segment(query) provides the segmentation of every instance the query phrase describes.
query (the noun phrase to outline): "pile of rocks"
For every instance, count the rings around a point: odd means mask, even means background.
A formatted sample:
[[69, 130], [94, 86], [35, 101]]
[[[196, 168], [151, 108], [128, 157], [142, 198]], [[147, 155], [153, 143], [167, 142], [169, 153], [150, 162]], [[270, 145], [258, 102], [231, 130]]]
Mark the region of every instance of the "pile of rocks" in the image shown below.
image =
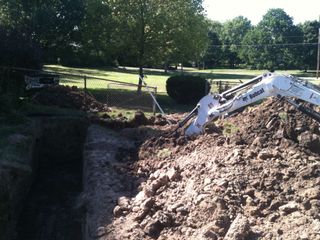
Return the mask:
[[[182, 136], [154, 137], [148, 140], [140, 147], [137, 161], [129, 164], [133, 172], [140, 180], [138, 191], [133, 197], [119, 197], [113, 212], [114, 216], [105, 239], [156, 239], [301, 239], [320, 239], [320, 144], [319, 125], [315, 122], [284, 103], [274, 100], [268, 100], [233, 117], [219, 121], [215, 127], [208, 127], [207, 133], [194, 139], [188, 139]], [[235, 127], [232, 131], [226, 132], [226, 123]]]

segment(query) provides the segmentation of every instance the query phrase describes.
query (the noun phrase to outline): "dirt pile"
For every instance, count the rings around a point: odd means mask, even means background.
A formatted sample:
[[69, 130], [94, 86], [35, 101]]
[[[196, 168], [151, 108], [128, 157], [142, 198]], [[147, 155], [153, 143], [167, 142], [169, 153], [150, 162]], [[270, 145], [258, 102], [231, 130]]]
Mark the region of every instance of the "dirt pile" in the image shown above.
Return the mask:
[[299, 111], [294, 107], [286, 103], [276, 100], [267, 100], [258, 107], [248, 109], [236, 117], [231, 118], [227, 120], [227, 124], [220, 120], [220, 126], [226, 126], [228, 123], [236, 127], [237, 132], [233, 139], [236, 143], [249, 145], [253, 144], [258, 147], [264, 147], [272, 145], [275, 146], [284, 145], [292, 145], [296, 143], [300, 146], [305, 147], [314, 152], [320, 153], [319, 124], [304, 114]]
[[148, 140], [141, 146], [137, 162], [128, 166], [141, 183], [136, 196], [118, 198], [114, 212], [113, 222], [105, 227], [107, 233], [99, 239], [252, 239], [320, 239], [320, 155], [320, 141], [319, 124], [282, 102], [272, 99], [232, 117], [227, 118], [207, 127], [206, 134], [191, 139], [178, 135], [167, 137], [163, 134]]
[[74, 86], [72, 87], [58, 85], [60, 86], [49, 87], [51, 88], [42, 89], [33, 96], [33, 101], [42, 104], [51, 106], [55, 106], [63, 108], [69, 108], [73, 109], [90, 111], [99, 112], [103, 112], [110, 111], [108, 107], [104, 104], [98, 101], [92, 96], [88, 93], [86, 94], [81, 90]]
[[[165, 117], [160, 114], [159, 114], [155, 116], [147, 117], [142, 111], [138, 110], [134, 114], [133, 118], [129, 119], [121, 114], [121, 113], [116, 117], [111, 118], [108, 114], [105, 114], [101, 116], [94, 115], [90, 118], [92, 123], [98, 124], [105, 127], [110, 128], [114, 130], [119, 130], [129, 128], [137, 128], [141, 126], [154, 126], [154, 128], [163, 126], [163, 128], [167, 128], [164, 126], [168, 125], [168, 121]], [[173, 123], [177, 123], [177, 122], [172, 116], [170, 120]], [[140, 141], [143, 141], [144, 137], [146, 136], [140, 135]], [[134, 131], [136, 130], [132, 131], [130, 132], [136, 132]], [[136, 140], [139, 140], [137, 137]]]

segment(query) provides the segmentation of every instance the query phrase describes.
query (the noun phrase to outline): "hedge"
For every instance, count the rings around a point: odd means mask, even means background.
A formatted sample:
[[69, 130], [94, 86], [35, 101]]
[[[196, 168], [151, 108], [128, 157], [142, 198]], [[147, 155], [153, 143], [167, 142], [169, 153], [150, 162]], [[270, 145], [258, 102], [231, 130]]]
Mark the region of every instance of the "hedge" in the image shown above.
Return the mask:
[[197, 103], [203, 96], [207, 95], [210, 91], [210, 85], [208, 81], [202, 77], [198, 76], [188, 75], [178, 75], [170, 77], [167, 79], [166, 86], [167, 94], [172, 98], [178, 103], [186, 104], [193, 103]]

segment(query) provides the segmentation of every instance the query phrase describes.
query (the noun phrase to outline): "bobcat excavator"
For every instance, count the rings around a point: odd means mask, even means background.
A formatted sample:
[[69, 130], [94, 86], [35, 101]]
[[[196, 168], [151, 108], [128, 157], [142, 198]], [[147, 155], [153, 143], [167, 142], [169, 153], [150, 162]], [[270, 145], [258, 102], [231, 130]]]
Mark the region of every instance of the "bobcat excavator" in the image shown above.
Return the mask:
[[320, 114], [312, 109], [302, 105], [296, 100], [301, 100], [316, 105], [320, 105], [320, 89], [316, 86], [310, 83], [292, 76], [268, 72], [262, 75], [256, 77], [242, 84], [232, 88], [220, 94], [209, 94], [201, 99], [195, 108], [180, 122], [176, 130], [182, 127], [188, 123], [190, 119], [195, 118], [187, 128], [185, 132], [187, 136], [202, 134], [207, 123], [216, 119], [221, 116], [227, 116], [244, 108], [244, 107], [269, 97], [276, 97], [289, 103], [305, 114], [320, 122]]

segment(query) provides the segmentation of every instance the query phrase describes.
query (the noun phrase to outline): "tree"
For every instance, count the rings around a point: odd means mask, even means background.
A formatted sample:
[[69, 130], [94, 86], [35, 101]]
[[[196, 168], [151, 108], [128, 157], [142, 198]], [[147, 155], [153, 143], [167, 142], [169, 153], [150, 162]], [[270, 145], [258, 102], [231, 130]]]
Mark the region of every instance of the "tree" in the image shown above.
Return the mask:
[[317, 43], [318, 39], [318, 30], [320, 27], [320, 22], [316, 21], [307, 21], [302, 24], [298, 25], [303, 34], [303, 43], [309, 44], [313, 44], [315, 45], [307, 45], [303, 46], [301, 53], [302, 60], [304, 68], [307, 69], [316, 69], [317, 55], [317, 47], [318, 46], [313, 43]]
[[184, 61], [192, 59], [197, 60], [203, 56], [206, 45], [206, 38], [207, 36], [205, 18], [203, 17], [202, 0], [176, 0], [172, 1], [154, 0], [115, 0], [109, 2], [117, 27], [115, 31], [116, 40], [118, 44], [118, 56], [124, 56], [128, 59], [135, 59], [139, 68], [139, 84], [138, 91], [140, 91], [142, 83], [140, 78], [143, 76], [143, 67], [147, 64], [155, 64], [163, 62], [167, 65], [172, 61]]
[[242, 43], [244, 46], [240, 51], [240, 56], [247, 64], [249, 66], [253, 68], [266, 68], [271, 70], [293, 68], [297, 66], [301, 63], [299, 55], [299, 49], [296, 43], [302, 42], [302, 33], [293, 23], [292, 18], [285, 13], [283, 9], [270, 9], [263, 17], [256, 27], [245, 36]]
[[238, 17], [224, 23], [221, 30], [221, 39], [224, 46], [223, 47], [224, 57], [227, 64], [231, 67], [233, 67], [241, 62], [239, 56], [238, 58], [239, 52], [239, 46], [247, 32], [252, 28], [251, 22], [246, 18], [242, 16], [238, 16]]
[[173, 63], [192, 61], [200, 62], [204, 55], [207, 44], [207, 23], [204, 17], [202, 5], [202, 0], [176, 0], [172, 1], [154, 0], [107, 0], [103, 1], [95, 0], [38, 0], [34, 1], [16, 0], [0, 0], [0, 25], [18, 32], [28, 37], [42, 48], [47, 63], [56, 63], [59, 58], [62, 64], [92, 65], [109, 64], [118, 59], [121, 63], [140, 66], [140, 77], [143, 73], [143, 66], [166, 65]]
[[0, 0], [0, 50], [1, 54], [0, 59], [0, 64], [7, 66], [14, 66], [34, 68], [38, 68], [42, 67], [42, 63], [41, 52], [39, 45], [35, 40], [29, 27], [29, 15], [23, 10], [26, 6], [26, 3], [22, 1], [10, 0]]
[[269, 56], [265, 50], [265, 45], [272, 44], [272, 39], [269, 34], [256, 27], [247, 33], [242, 42], [244, 46], [240, 48], [240, 52], [239, 54], [240, 58], [244, 61], [247, 66], [254, 69], [258, 68], [259, 69], [263, 69], [267, 68], [271, 69], [273, 65], [272, 61], [269, 59], [273, 56]]
[[116, 27], [115, 22], [112, 16], [112, 10], [109, 5], [102, 1], [98, 0], [87, 0], [85, 3], [85, 13], [82, 21], [78, 28], [79, 34], [79, 42], [77, 54], [80, 61], [82, 65], [89, 66], [103, 66], [110, 65], [114, 64], [116, 43], [113, 38], [113, 33]]
[[222, 46], [222, 42], [220, 38], [222, 26], [223, 25], [219, 22], [210, 22], [209, 25], [208, 39], [209, 38], [208, 48], [204, 57], [204, 61], [206, 66], [209, 67], [217, 66], [218, 65], [222, 65], [223, 53], [221, 46]]
[[5, 66], [11, 66], [38, 69], [42, 67], [42, 63], [41, 52], [40, 47], [31, 39], [29, 35], [22, 34], [20, 31], [11, 29], [7, 27], [1, 26], [0, 27], [0, 65]]
[[[171, 46], [167, 46], [171, 53], [169, 56], [170, 60], [176, 63], [181, 63], [194, 62], [198, 67], [201, 61], [202, 63], [209, 42], [208, 35], [208, 23], [202, 15], [194, 15], [190, 12], [180, 19], [180, 23], [174, 24], [179, 27], [173, 27], [174, 31], [173, 30], [172, 42]], [[189, 11], [185, 10], [187, 13]]]
[[0, 12], [2, 12], [0, 19], [0, 24], [4, 24], [9, 27], [17, 31], [21, 32], [21, 34], [30, 36], [34, 41], [42, 47], [47, 61], [54, 62], [59, 57], [65, 58], [69, 56], [77, 45], [78, 44], [79, 34], [78, 30], [84, 14], [84, 7], [83, 0], [70, 0], [66, 1], [56, 0], [31, 1], [17, 0], [0, 0]]
[[78, 47], [80, 36], [79, 27], [84, 16], [84, 4], [83, 0], [70, 0], [66, 1], [52, 0], [49, 3], [44, 1], [39, 1], [39, 3], [34, 6], [30, 7], [30, 11], [32, 11], [33, 15], [31, 24], [37, 40], [41, 45], [44, 51], [46, 60], [50, 62], [56, 62], [59, 57], [63, 63], [72, 63], [74, 52]]

